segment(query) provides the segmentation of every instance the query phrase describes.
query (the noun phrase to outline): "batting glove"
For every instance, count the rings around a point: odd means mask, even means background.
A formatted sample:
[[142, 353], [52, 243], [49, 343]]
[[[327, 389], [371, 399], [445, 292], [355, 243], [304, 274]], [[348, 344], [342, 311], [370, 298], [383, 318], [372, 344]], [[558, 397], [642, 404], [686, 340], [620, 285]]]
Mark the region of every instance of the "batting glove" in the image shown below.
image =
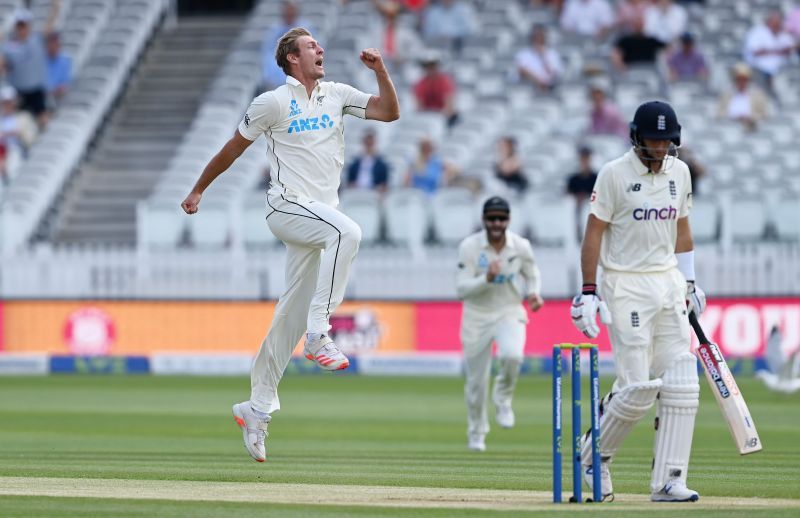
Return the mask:
[[705, 309], [706, 305], [706, 295], [692, 280], [687, 283], [686, 299], [687, 309], [690, 312], [694, 311], [697, 317], [699, 317]]
[[589, 338], [594, 338], [598, 336], [600, 330], [596, 320], [599, 311], [601, 323], [610, 324], [612, 320], [610, 312], [605, 303], [596, 292], [596, 286], [592, 284], [584, 285], [582, 294], [576, 295], [573, 299], [571, 309], [571, 315], [572, 321], [576, 328]]

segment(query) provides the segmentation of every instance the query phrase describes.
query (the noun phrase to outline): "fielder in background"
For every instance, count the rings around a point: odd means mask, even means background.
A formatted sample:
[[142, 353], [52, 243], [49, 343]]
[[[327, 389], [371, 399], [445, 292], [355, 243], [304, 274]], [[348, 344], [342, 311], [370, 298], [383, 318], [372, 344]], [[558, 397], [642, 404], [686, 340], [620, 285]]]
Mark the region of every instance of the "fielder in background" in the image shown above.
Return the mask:
[[262, 134], [266, 137], [272, 182], [267, 195], [267, 223], [270, 229], [286, 246], [286, 287], [277, 304], [271, 327], [252, 365], [250, 400], [233, 406], [234, 417], [243, 432], [246, 449], [256, 461], [263, 462], [266, 455], [264, 443], [272, 413], [280, 408], [277, 387], [296, 345], [306, 332], [304, 354], [325, 370], [346, 369], [350, 364], [328, 335], [330, 316], [343, 300], [350, 267], [359, 246], [361, 231], [357, 224], [337, 209], [341, 168], [344, 160], [343, 118], [347, 114], [368, 119], [392, 121], [399, 117], [399, 103], [394, 87], [379, 52], [372, 47], [360, 53], [362, 63], [376, 74], [379, 96], [367, 94], [345, 84], [320, 81], [324, 76], [324, 49], [305, 28], [293, 28], [278, 41], [275, 60], [288, 76], [285, 84], [254, 99], [233, 136], [208, 164], [182, 206], [187, 214], [196, 213], [203, 191], [240, 156], [248, 146]]
[[[699, 402], [699, 390], [696, 358], [690, 353], [690, 332], [687, 311], [694, 311], [699, 315], [705, 307], [705, 295], [695, 285], [693, 242], [688, 215], [693, 201], [688, 166], [677, 158], [681, 129], [674, 111], [667, 103], [655, 101], [641, 104], [630, 126], [631, 150], [601, 168], [590, 202], [590, 209], [581, 254], [583, 292], [572, 300], [571, 316], [576, 327], [591, 339], [598, 335], [597, 312], [608, 326], [616, 368], [616, 379], [611, 391], [601, 402], [600, 438], [602, 494], [607, 497], [613, 494], [609, 466], [617, 450], [634, 425], [644, 416], [657, 399], [655, 444], [651, 483], [651, 501], [697, 501], [700, 496], [686, 485], [695, 418]], [[584, 435], [582, 455], [585, 479], [591, 488], [591, 441]], [[604, 271], [599, 293], [596, 280], [598, 260]]]
[[540, 294], [540, 273], [529, 241], [508, 230], [510, 211], [509, 203], [499, 197], [491, 197], [483, 205], [483, 222], [485, 229], [466, 238], [460, 243], [457, 282], [457, 296], [464, 301], [460, 333], [464, 352], [465, 377], [465, 396], [468, 413], [468, 448], [473, 451], [485, 451], [485, 436], [490, 431], [487, 413], [489, 380], [492, 360], [492, 344], [496, 342], [499, 367], [493, 389], [493, 400], [496, 411], [496, 421], [501, 427], [510, 428], [516, 423], [512, 405], [512, 398], [522, 362], [526, 334], [527, 314], [521, 303], [522, 296], [516, 281], [521, 276], [527, 283], [526, 299], [531, 311], [537, 311], [544, 305]]

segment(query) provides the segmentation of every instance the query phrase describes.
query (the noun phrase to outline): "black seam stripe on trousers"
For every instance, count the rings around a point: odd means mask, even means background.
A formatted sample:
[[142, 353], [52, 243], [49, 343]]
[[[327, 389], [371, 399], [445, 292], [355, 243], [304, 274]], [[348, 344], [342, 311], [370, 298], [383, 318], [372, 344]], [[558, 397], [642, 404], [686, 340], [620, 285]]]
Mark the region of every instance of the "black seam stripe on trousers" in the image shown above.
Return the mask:
[[[268, 218], [276, 212], [278, 211], [273, 208], [273, 211], [268, 214], [265, 219], [265, 221], [269, 219]], [[269, 202], [267, 200], [267, 202], [269, 206]], [[271, 205], [270, 206], [272, 209]]]
[[329, 292], [329, 298], [326, 310], [326, 318], [330, 317], [330, 306], [332, 297], [332, 293], [334, 285], [336, 265], [338, 261], [338, 255], [341, 242], [341, 231], [331, 223], [325, 220], [306, 207], [286, 199], [281, 196], [284, 200], [305, 210], [320, 220], [331, 226], [338, 233], [337, 244], [334, 260], [334, 264], [332, 269], [331, 286]]
[[309, 209], [295, 202], [288, 200], [282, 195], [280, 195], [281, 199], [288, 203], [295, 205], [310, 213], [313, 216], [307, 216], [302, 214], [298, 214], [282, 211], [272, 206], [267, 198], [267, 202], [271, 209], [272, 208], [274, 212], [317, 220], [327, 224], [337, 231], [338, 235], [337, 244], [332, 272], [331, 285], [329, 292], [329, 298], [326, 310], [326, 317], [330, 317], [330, 306], [332, 297], [332, 293], [334, 285], [336, 265], [338, 261], [338, 255], [341, 242], [341, 231], [334, 225], [321, 217]]
[[269, 138], [271, 138], [273, 144], [271, 150], [273, 154], [275, 157], [277, 165], [277, 180], [278, 184], [282, 185], [280, 179], [280, 164], [281, 162], [277, 155], [275, 148], [276, 144], [276, 142], [273, 136], [272, 135], [272, 129], [270, 129], [269, 132]]

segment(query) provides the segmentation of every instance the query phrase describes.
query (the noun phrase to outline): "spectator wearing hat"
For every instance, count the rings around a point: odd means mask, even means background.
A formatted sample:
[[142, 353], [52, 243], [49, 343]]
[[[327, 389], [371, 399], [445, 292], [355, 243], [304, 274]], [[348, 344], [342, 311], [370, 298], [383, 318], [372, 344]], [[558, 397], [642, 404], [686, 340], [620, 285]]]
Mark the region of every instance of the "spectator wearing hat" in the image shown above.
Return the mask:
[[347, 172], [347, 184], [348, 188], [375, 189], [381, 193], [385, 193], [388, 187], [389, 166], [382, 156], [378, 153], [376, 141], [376, 136], [374, 130], [369, 130], [364, 133], [362, 140], [363, 146], [363, 151], [349, 166]]
[[72, 59], [62, 52], [60, 36], [58, 32], [50, 32], [45, 37], [46, 45], [47, 85], [48, 95], [56, 106], [66, 94], [71, 83], [72, 79]]
[[547, 31], [543, 25], [534, 25], [529, 36], [530, 45], [519, 50], [515, 56], [516, 73], [519, 79], [533, 85], [538, 91], [549, 92], [555, 87], [563, 72], [563, 68], [560, 56], [554, 48], [547, 44]]
[[752, 72], [749, 66], [745, 63], [740, 62], [733, 66], [732, 74], [733, 89], [723, 93], [719, 100], [717, 113], [718, 117], [737, 121], [743, 124], [745, 128], [751, 131], [755, 129], [759, 123], [767, 117], [769, 108], [766, 94], [751, 82]]
[[18, 110], [18, 94], [11, 85], [5, 85], [0, 88], [0, 173], [3, 183], [7, 183], [13, 176], [20, 161], [25, 155], [28, 149], [35, 139], [37, 134], [37, 125], [30, 113]]
[[60, 7], [60, 0], [52, 0], [45, 28], [43, 33], [34, 33], [32, 27], [33, 16], [30, 10], [20, 9], [15, 13], [12, 34], [3, 47], [4, 66], [7, 80], [16, 90], [20, 99], [20, 108], [34, 115], [41, 128], [45, 126], [49, 117], [47, 102], [47, 59], [45, 47], [44, 36], [53, 32]]
[[446, 118], [448, 127], [452, 127], [458, 120], [458, 113], [455, 106], [456, 85], [451, 76], [440, 69], [440, 57], [438, 52], [430, 50], [424, 53], [419, 62], [423, 69], [423, 75], [413, 87], [418, 110], [442, 113]]
[[708, 67], [704, 56], [697, 50], [694, 38], [691, 34], [687, 32], [682, 35], [680, 39], [680, 46], [668, 57], [667, 61], [670, 81], [689, 81], [706, 82], [708, 78]]

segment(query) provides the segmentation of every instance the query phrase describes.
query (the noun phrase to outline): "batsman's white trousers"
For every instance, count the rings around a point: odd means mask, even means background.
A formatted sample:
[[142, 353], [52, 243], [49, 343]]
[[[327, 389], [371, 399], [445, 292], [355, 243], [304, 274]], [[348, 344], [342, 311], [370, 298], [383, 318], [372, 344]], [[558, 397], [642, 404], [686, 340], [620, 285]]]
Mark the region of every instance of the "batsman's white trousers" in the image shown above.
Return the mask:
[[268, 208], [267, 222], [274, 235], [284, 242], [287, 248], [285, 282], [285, 290], [278, 300], [271, 326], [251, 367], [251, 404], [254, 409], [270, 413], [280, 409], [277, 387], [294, 349], [305, 332], [326, 333], [329, 329], [329, 317], [342, 302], [351, 265], [359, 246], [361, 231], [357, 224], [341, 212], [326, 204], [288, 195], [271, 193], [267, 196]]
[[497, 343], [497, 356], [500, 364], [493, 391], [494, 404], [510, 405], [522, 362], [526, 333], [527, 318], [524, 309], [520, 305], [493, 315], [480, 315], [465, 308], [462, 315], [461, 330], [461, 338], [464, 355], [465, 383], [465, 397], [467, 408], [468, 434], [485, 434], [489, 433], [488, 404], [488, 394], [492, 357], [492, 343]]
[[690, 351], [690, 333], [685, 301], [686, 280], [676, 267], [668, 271], [656, 273], [636, 273], [604, 272], [602, 294], [612, 315], [612, 323], [608, 326], [614, 355], [617, 377], [613, 390], [617, 391], [631, 384], [661, 377], [680, 355]]

